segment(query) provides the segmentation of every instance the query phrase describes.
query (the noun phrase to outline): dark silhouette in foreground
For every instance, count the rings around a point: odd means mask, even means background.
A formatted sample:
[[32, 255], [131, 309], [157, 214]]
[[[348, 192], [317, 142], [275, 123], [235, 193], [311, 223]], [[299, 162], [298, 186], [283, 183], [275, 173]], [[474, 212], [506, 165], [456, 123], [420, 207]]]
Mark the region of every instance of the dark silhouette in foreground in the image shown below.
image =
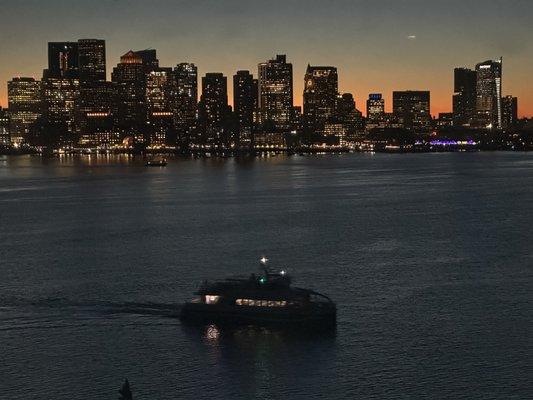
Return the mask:
[[119, 400], [132, 400], [132, 393], [130, 387], [130, 385], [128, 379], [125, 379], [125, 381], [122, 387], [119, 391], [120, 395]]

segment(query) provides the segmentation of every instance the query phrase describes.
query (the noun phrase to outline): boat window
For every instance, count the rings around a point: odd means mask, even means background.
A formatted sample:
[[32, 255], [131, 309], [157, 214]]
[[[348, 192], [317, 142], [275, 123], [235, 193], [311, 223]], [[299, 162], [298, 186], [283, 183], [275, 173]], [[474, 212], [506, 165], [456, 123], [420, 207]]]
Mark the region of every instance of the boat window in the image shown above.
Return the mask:
[[[264, 300], [242, 299], [236, 299], [235, 301], [235, 305], [244, 306], [268, 307], [284, 307], [288, 305], [289, 305], [293, 304], [286, 301], [276, 300]], [[206, 301], [207, 303], [207, 298]]]
[[219, 302], [220, 296], [214, 295], [206, 295], [205, 298], [205, 303], [208, 304], [215, 304]]

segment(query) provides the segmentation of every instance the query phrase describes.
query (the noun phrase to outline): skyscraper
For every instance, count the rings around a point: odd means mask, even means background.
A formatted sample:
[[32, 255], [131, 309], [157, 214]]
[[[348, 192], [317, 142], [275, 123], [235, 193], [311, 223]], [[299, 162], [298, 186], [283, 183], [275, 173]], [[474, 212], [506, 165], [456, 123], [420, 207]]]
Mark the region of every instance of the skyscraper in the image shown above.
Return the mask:
[[475, 116], [476, 108], [476, 88], [477, 72], [467, 68], [455, 68], [454, 73], [454, 84], [453, 107], [453, 122], [455, 126], [462, 126], [469, 125], [472, 123]]
[[366, 104], [366, 108], [367, 118], [370, 123], [374, 124], [378, 123], [384, 119], [385, 113], [385, 101], [381, 93], [373, 93], [375, 94], [370, 94]]
[[70, 134], [75, 133], [76, 106], [79, 99], [80, 88], [78, 79], [70, 78], [47, 78], [42, 81], [43, 116], [48, 124], [55, 126], [60, 127]]
[[395, 91], [393, 94], [393, 113], [401, 122], [405, 128], [420, 131], [425, 131], [429, 130], [431, 124], [430, 105], [430, 91]]
[[87, 83], [102, 81], [106, 81], [106, 65], [105, 42], [104, 40], [92, 39], [80, 39], [78, 42], [78, 70], [80, 82], [82, 86]]
[[11, 143], [10, 138], [10, 119], [7, 110], [3, 109], [0, 106], [0, 146], [6, 146], [10, 144]]
[[363, 129], [363, 121], [361, 112], [356, 107], [356, 103], [353, 94], [349, 93], [345, 93], [338, 96], [337, 100], [335, 118], [329, 122], [326, 122], [324, 134], [337, 137], [338, 144], [344, 146], [355, 137], [358, 131]]
[[258, 64], [259, 105], [260, 109], [260, 119], [262, 124], [271, 124], [273, 129], [282, 131], [290, 129], [293, 103], [293, 85], [292, 64], [286, 62], [286, 55], [277, 55], [275, 59]]
[[324, 124], [334, 116], [337, 96], [338, 92], [338, 79], [337, 68], [329, 66], [312, 66], [308, 65], [304, 79], [303, 107], [304, 123], [307, 130], [312, 133], [318, 132], [322, 133], [324, 128]]
[[239, 145], [244, 148], [250, 148], [253, 143], [253, 123], [254, 111], [257, 105], [257, 99], [258, 95], [257, 90], [257, 82], [249, 71], [238, 71], [233, 77], [233, 99], [234, 111], [236, 116], [237, 122], [238, 137], [237, 141]]
[[477, 117], [481, 125], [488, 128], [502, 128], [503, 122], [502, 95], [502, 58], [498, 60], [491, 60], [480, 63], [476, 65], [477, 78], [476, 93], [477, 98], [476, 105]]
[[353, 111], [356, 110], [356, 103], [354, 97], [352, 93], [345, 93], [337, 95], [335, 110], [335, 115], [338, 120], [342, 121], [346, 120]]
[[199, 108], [199, 120], [203, 135], [203, 142], [210, 145], [221, 146], [228, 146], [231, 139], [227, 124], [228, 116], [230, 110], [228, 105], [227, 86], [227, 78], [221, 73], [207, 73], [202, 79], [202, 93]]
[[95, 145], [106, 144], [114, 142], [112, 124], [113, 115], [112, 110], [115, 98], [114, 89], [116, 86], [106, 81], [106, 64], [105, 41], [97, 39], [80, 39], [78, 42], [78, 70], [80, 85], [80, 92], [77, 107], [76, 130], [81, 136], [81, 143], [86, 144]]
[[364, 129], [363, 114], [355, 107], [355, 100], [352, 93], [344, 93], [338, 97], [337, 102], [336, 122], [343, 124], [346, 135], [346, 139], [350, 139], [354, 137], [358, 131], [362, 131]]
[[120, 63], [113, 69], [112, 76], [112, 82], [116, 83], [117, 99], [117, 114], [115, 120], [116, 128], [124, 135], [131, 135], [140, 141], [144, 141], [144, 131], [146, 119], [146, 79], [145, 68], [141, 57], [131, 50], [120, 57]]
[[180, 63], [174, 69], [175, 90], [173, 110], [174, 116], [174, 124], [177, 130], [178, 142], [182, 147], [187, 147], [193, 138], [196, 127], [198, 107], [198, 83], [197, 68], [195, 64], [191, 63]]
[[509, 128], [514, 126], [518, 121], [518, 98], [510, 95], [506, 96], [502, 99], [503, 117], [503, 128]]
[[105, 81], [96, 81], [82, 85], [80, 83], [80, 94], [77, 108], [77, 132], [80, 133], [80, 143], [84, 145], [97, 146], [119, 143], [120, 135], [114, 130], [114, 125], [118, 104], [116, 83]]
[[12, 143], [20, 143], [25, 141], [26, 137], [29, 132], [30, 128], [41, 115], [41, 82], [29, 77], [17, 77], [8, 82], [8, 105], [11, 122], [10, 129]]
[[149, 143], [152, 145], [175, 145], [176, 141], [175, 132], [173, 128], [173, 116], [172, 107], [173, 83], [172, 68], [157, 68], [150, 72], [146, 78], [146, 95], [147, 117], [147, 125], [149, 136]]
[[135, 51], [135, 54], [141, 58], [143, 64], [148, 72], [155, 69], [159, 68], [159, 61], [157, 58], [156, 50], [154, 49], [147, 49], [145, 50], [141, 50]]
[[79, 78], [78, 42], [48, 42], [48, 69], [44, 70], [43, 75], [43, 79], [52, 78], [58, 79], [69, 78], [75, 79]]

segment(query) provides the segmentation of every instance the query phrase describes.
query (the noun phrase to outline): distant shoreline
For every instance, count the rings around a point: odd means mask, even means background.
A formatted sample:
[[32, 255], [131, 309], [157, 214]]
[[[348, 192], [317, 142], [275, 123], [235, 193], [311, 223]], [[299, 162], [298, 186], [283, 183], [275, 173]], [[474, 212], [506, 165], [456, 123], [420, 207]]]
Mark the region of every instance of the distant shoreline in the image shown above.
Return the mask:
[[297, 155], [337, 154], [358, 153], [410, 154], [421, 153], [487, 152], [528, 152], [533, 150], [532, 148], [495, 148], [476, 146], [471, 146], [465, 147], [461, 146], [427, 147], [395, 147], [377, 147], [372, 149], [330, 148], [260, 149], [253, 152], [248, 151], [216, 150], [188, 151], [184, 152], [172, 149], [149, 149], [142, 152], [130, 150], [104, 149], [78, 149], [66, 151], [58, 151], [46, 152], [34, 150], [20, 149], [10, 149], [4, 150], [0, 149], [0, 155], [19, 156], [31, 155], [45, 157], [73, 156], [76, 155], [86, 156], [103, 155], [126, 155], [150, 157], [156, 155], [172, 156], [186, 158], [249, 158], [260, 157], [264, 155], [283, 154], [290, 156]]

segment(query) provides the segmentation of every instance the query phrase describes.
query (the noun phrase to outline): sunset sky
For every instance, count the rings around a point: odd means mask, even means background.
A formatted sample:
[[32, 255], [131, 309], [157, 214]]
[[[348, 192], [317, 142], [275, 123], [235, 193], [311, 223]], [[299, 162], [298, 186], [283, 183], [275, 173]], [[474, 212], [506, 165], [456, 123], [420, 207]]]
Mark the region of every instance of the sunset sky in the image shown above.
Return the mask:
[[179, 1], [163, 0], [139, 1], [115, 0], [86, 1], [74, 0], [0, 0], [2, 15], [0, 26], [0, 105], [7, 106], [6, 82], [14, 76], [33, 76], [40, 79], [47, 62], [47, 41], [74, 41], [80, 38], [106, 39], [108, 76], [121, 55], [131, 49], [156, 48], [161, 66], [173, 66], [180, 62], [193, 62], [198, 65], [200, 77], [207, 72], [223, 72], [228, 78], [231, 99], [231, 76], [239, 69], [248, 69], [257, 75], [257, 64], [278, 54], [285, 54], [294, 67], [295, 104], [301, 104], [305, 68], [307, 64], [336, 66], [339, 71], [339, 91], [354, 93], [358, 109], [364, 110], [368, 93], [383, 92], [390, 111], [392, 90], [431, 90], [432, 114], [450, 111], [453, 86], [453, 68], [459, 66], [473, 67], [478, 62], [502, 56], [504, 60], [503, 93], [519, 97], [519, 115], [533, 117], [533, 30], [531, 24], [533, 17], [533, 3], [529, 0], [423, 0], [352, 1], [346, 0], [268, 1], [212, 0]]

